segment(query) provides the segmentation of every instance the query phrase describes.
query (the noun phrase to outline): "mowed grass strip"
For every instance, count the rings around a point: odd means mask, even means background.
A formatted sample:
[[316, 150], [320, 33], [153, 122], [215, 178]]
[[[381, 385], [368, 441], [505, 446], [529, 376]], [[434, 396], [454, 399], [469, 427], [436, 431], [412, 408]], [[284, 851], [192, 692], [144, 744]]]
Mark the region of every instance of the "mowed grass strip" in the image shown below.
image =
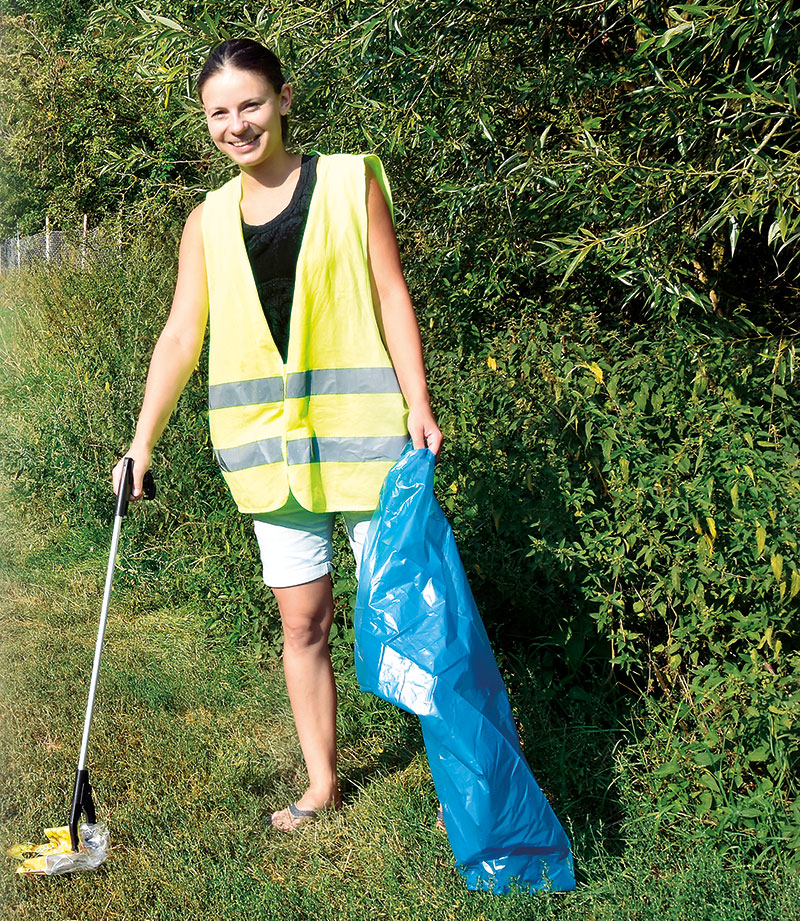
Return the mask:
[[[292, 800], [303, 787], [304, 775], [279, 663], [258, 664], [246, 650], [226, 648], [205, 636], [203, 611], [148, 609], [145, 587], [113, 595], [89, 754], [90, 773], [111, 830], [113, 855], [98, 871], [57, 878], [19, 878], [10, 860], [0, 879], [2, 917], [22, 921], [81, 918], [96, 921], [199, 919], [506, 919], [677, 919], [741, 921], [797, 917], [798, 879], [781, 868], [767, 875], [724, 863], [722, 858], [652, 836], [640, 825], [606, 827], [593, 809], [574, 801], [565, 820], [574, 839], [580, 888], [568, 896], [515, 893], [502, 897], [468, 892], [455, 870], [446, 837], [433, 829], [435, 797], [416, 720], [358, 691], [350, 671], [340, 675], [340, 728], [345, 809], [325, 815], [294, 836], [268, 830], [270, 811]], [[2, 497], [4, 530], [0, 584], [0, 754], [6, 780], [0, 791], [3, 845], [42, 838], [42, 828], [66, 823], [81, 734], [105, 570], [104, 547], [73, 548], [62, 557], [67, 525], [49, 520], [45, 509], [20, 513], [6, 495]], [[548, 727], [540, 714], [522, 713], [531, 760], [554, 772], [568, 755], [609, 749], [594, 726], [578, 726], [568, 746], [562, 727]], [[541, 782], [558, 796], [564, 778], [542, 775]], [[524, 697], [523, 707], [534, 709], [536, 699]]]

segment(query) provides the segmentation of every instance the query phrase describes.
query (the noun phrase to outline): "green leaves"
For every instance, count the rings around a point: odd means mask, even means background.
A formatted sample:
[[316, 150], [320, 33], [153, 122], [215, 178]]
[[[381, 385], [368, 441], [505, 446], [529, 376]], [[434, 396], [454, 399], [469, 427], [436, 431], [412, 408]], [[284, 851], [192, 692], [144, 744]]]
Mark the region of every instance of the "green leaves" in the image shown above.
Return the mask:
[[[554, 49], [548, 83], [553, 102], [547, 126], [562, 142], [532, 149], [531, 170], [559, 181], [554, 189], [539, 183], [534, 207], [543, 217], [543, 232], [536, 235], [542, 264], [564, 283], [579, 275], [586, 284], [600, 277], [617, 279], [623, 304], [634, 303], [639, 311], [674, 312], [678, 310], [733, 313], [741, 304], [760, 311], [768, 275], [791, 296], [800, 227], [800, 212], [794, 192], [800, 154], [794, 141], [796, 126], [785, 117], [796, 110], [798, 70], [796, 44], [800, 13], [795, 4], [759, 5], [730, 2], [675, 5], [667, 9], [667, 21], [641, 11], [643, 39], [634, 50], [622, 19], [604, 40], [614, 47], [613, 63], [601, 56], [588, 61], [584, 50], [564, 41]], [[764, 278], [741, 281], [753, 258], [762, 266]], [[565, 15], [582, 23], [583, 7]], [[770, 268], [767, 263], [769, 247], [778, 260]]]
[[[611, 645], [613, 666], [642, 692], [659, 697], [665, 757], [692, 764], [684, 781], [666, 764], [664, 786], [651, 791], [662, 809], [699, 811], [710, 822], [720, 822], [737, 801], [734, 822], [750, 821], [747, 789], [764, 796], [768, 785], [792, 784], [778, 768], [800, 752], [791, 728], [800, 721], [800, 660], [792, 648], [800, 611], [793, 599], [800, 589], [797, 523], [800, 518], [800, 485], [796, 473], [800, 397], [793, 358], [783, 352], [787, 343], [763, 330], [719, 320], [701, 323], [677, 320], [664, 326], [604, 327], [595, 314], [575, 312], [559, 333], [547, 324], [554, 341], [537, 350], [541, 378], [548, 383], [558, 423], [554, 442], [543, 425], [525, 447], [529, 458], [546, 451], [545, 465], [557, 472], [557, 503], [572, 512], [573, 527], [566, 541], [540, 511], [531, 538], [531, 564], [568, 586]], [[775, 705], [785, 699], [780, 728], [759, 700]], [[699, 366], [706, 386], [696, 387]]]

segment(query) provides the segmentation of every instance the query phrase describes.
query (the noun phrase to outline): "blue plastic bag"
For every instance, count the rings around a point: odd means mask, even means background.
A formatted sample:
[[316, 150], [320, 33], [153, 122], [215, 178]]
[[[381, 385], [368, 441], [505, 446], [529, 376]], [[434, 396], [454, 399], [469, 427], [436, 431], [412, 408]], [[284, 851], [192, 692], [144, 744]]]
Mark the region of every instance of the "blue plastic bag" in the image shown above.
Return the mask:
[[451, 529], [433, 494], [434, 455], [428, 450], [407, 448], [384, 482], [378, 509], [370, 524], [362, 558], [354, 622], [356, 671], [361, 688], [419, 716], [435, 788], [442, 804], [448, 836], [460, 872], [465, 876], [468, 888], [505, 892], [512, 880], [527, 888], [566, 891], [576, 888], [569, 840], [536, 782], [522, 753], [507, 694], [468, 584]]

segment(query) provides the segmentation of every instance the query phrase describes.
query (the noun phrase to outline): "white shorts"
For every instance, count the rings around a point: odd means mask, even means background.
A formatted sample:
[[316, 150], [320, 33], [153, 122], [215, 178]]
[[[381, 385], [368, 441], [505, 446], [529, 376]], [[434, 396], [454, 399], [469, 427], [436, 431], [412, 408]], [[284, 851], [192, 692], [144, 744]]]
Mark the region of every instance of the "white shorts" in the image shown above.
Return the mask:
[[[305, 510], [291, 494], [285, 506], [275, 511], [253, 515], [254, 530], [259, 546], [265, 585], [274, 588], [281, 588], [308, 583], [332, 571], [333, 565], [332, 531], [335, 513], [316, 513]], [[354, 554], [357, 573], [372, 511], [364, 512], [342, 512], [350, 544]]]

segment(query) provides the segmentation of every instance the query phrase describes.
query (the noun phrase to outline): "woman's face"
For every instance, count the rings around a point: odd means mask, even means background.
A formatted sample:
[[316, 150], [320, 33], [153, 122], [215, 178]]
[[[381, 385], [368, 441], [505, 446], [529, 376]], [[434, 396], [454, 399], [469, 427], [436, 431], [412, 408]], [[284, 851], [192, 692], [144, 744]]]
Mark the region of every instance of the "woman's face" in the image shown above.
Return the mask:
[[275, 152], [284, 149], [281, 134], [281, 115], [288, 113], [293, 95], [290, 84], [284, 84], [279, 95], [262, 75], [249, 71], [227, 67], [207, 80], [202, 91], [202, 102], [211, 136], [216, 146], [240, 166], [254, 166], [265, 161]]

